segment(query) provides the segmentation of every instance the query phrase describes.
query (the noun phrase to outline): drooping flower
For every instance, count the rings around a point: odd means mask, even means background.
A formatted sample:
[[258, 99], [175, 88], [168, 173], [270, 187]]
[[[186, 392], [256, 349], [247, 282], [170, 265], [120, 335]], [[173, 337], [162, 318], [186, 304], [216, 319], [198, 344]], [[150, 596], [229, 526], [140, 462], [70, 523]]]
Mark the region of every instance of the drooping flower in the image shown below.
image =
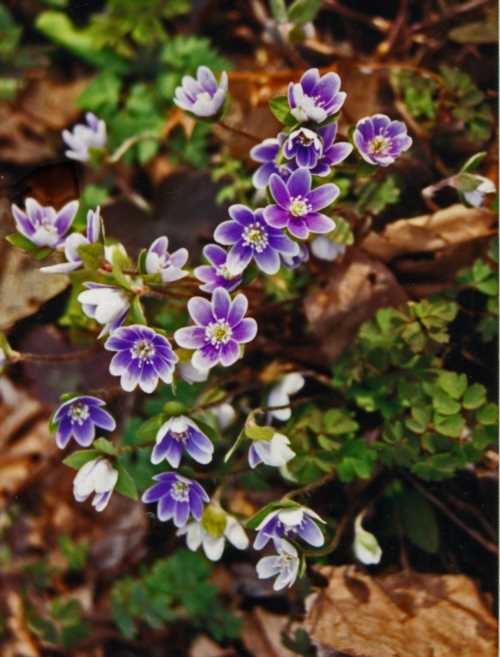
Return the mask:
[[210, 440], [189, 417], [181, 415], [169, 418], [159, 429], [156, 436], [156, 443], [151, 456], [151, 463], [157, 464], [166, 459], [173, 468], [178, 468], [184, 450], [198, 463], [207, 464], [212, 460], [214, 448]]
[[221, 431], [223, 431], [229, 427], [235, 420], [237, 415], [235, 410], [233, 406], [228, 402], [224, 402], [210, 408], [210, 412], [216, 417], [218, 426]]
[[95, 396], [80, 396], [70, 399], [59, 406], [54, 415], [53, 422], [57, 426], [56, 441], [58, 448], [64, 449], [72, 437], [80, 445], [84, 447], [91, 445], [95, 437], [95, 427], [109, 431], [113, 431], [116, 427], [116, 422], [108, 412], [102, 408], [106, 403]]
[[107, 142], [107, 137], [106, 124], [92, 113], [88, 112], [85, 116], [86, 124], [76, 124], [72, 131], [64, 130], [62, 134], [63, 139], [69, 149], [64, 152], [68, 158], [84, 162], [89, 160], [91, 156], [91, 149], [104, 149]]
[[369, 532], [362, 527], [364, 512], [361, 512], [356, 518], [354, 525], [355, 533], [353, 547], [354, 553], [357, 559], [362, 563], [366, 565], [374, 565], [380, 562], [382, 555], [382, 550], [375, 535]]
[[324, 523], [320, 516], [310, 509], [304, 506], [296, 508], [284, 508], [273, 511], [266, 516], [257, 527], [258, 534], [254, 542], [254, 549], [260, 550], [267, 544], [269, 540], [273, 540], [275, 544], [279, 544], [281, 539], [286, 538], [294, 540], [299, 538], [311, 545], [315, 547], [321, 547], [324, 543], [324, 535], [316, 522]]
[[275, 228], [266, 223], [262, 209], [253, 210], [241, 204], [231, 205], [228, 212], [232, 220], [223, 222], [217, 226], [214, 232], [214, 239], [223, 245], [231, 245], [227, 258], [227, 265], [232, 272], [242, 272], [253, 258], [257, 266], [266, 274], [273, 275], [280, 269], [280, 255], [294, 256], [298, 254], [299, 250], [298, 244], [286, 236], [281, 228]]
[[265, 579], [277, 576], [272, 588], [277, 591], [287, 587], [291, 587], [295, 582], [298, 575], [300, 562], [296, 548], [286, 540], [282, 539], [277, 547], [278, 555], [262, 557], [256, 565], [257, 574], [259, 579]]
[[172, 519], [176, 527], [184, 527], [191, 515], [197, 521], [201, 520], [205, 503], [209, 501], [209, 496], [199, 483], [172, 472], [167, 472], [155, 475], [153, 479], [158, 482], [146, 490], [142, 496], [142, 502], [147, 503], [158, 502], [157, 516], [160, 521], [167, 521]]
[[250, 151], [250, 157], [255, 161], [261, 164], [254, 173], [252, 179], [252, 183], [256, 189], [265, 189], [268, 184], [270, 176], [274, 173], [278, 175], [285, 180], [290, 176], [290, 170], [287, 162], [279, 163], [279, 157], [281, 149], [287, 137], [287, 133], [281, 132], [274, 138], [267, 138], [255, 146]]
[[353, 136], [354, 143], [363, 159], [373, 165], [387, 166], [393, 163], [401, 153], [409, 149], [412, 144], [412, 139], [408, 136], [406, 126], [403, 122], [391, 119], [385, 114], [376, 114], [372, 116], [360, 119], [356, 125]]
[[189, 362], [180, 362], [178, 365], [178, 371], [181, 378], [188, 383], [192, 384], [206, 381], [209, 375], [210, 371], [209, 369], [200, 369], [196, 368]]
[[183, 76], [181, 86], [177, 87], [175, 91], [174, 103], [179, 107], [199, 117], [212, 117], [218, 114], [222, 108], [226, 95], [228, 84], [228, 77], [226, 72], [222, 72], [218, 85], [213, 73], [207, 66], [201, 66], [197, 68], [196, 79], [191, 76]]
[[188, 349], [195, 349], [191, 362], [194, 367], [202, 370], [220, 364], [226, 367], [231, 365], [241, 357], [240, 344], [244, 344], [252, 341], [257, 333], [257, 324], [254, 319], [245, 317], [248, 306], [247, 298], [242, 294], [238, 294], [232, 302], [227, 290], [218, 287], [213, 293], [211, 302], [201, 297], [193, 297], [188, 302], [188, 311], [196, 325], [179, 329], [174, 334], [175, 340], [179, 346]]
[[227, 539], [236, 549], [245, 550], [249, 544], [248, 537], [239, 522], [232, 516], [226, 513], [219, 507], [212, 504], [206, 507], [200, 522], [191, 522], [177, 531], [178, 536], [186, 535], [186, 546], [192, 551], [198, 550], [201, 545], [207, 558], [213, 561], [218, 561], [222, 556]]
[[299, 244], [299, 253], [294, 256], [282, 256], [283, 264], [288, 270], [293, 270], [297, 268], [304, 263], [309, 261], [309, 251], [308, 247], [304, 244]]
[[188, 275], [188, 272], [182, 269], [188, 259], [188, 252], [186, 248], [181, 248], [170, 254], [168, 251], [168, 245], [169, 241], [166, 235], [158, 238], [152, 243], [147, 252], [145, 263], [146, 272], [149, 274], [160, 274], [163, 283], [169, 283], [179, 280]]
[[[294, 372], [284, 376], [276, 385], [272, 387], [267, 400], [268, 407], [277, 407], [289, 405], [291, 395], [295, 394], [301, 390], [305, 383], [304, 377], [299, 372]], [[287, 421], [291, 416], [291, 408], [276, 408], [278, 409], [269, 411], [269, 416], [281, 421]]]
[[98, 206], [95, 211], [91, 209], [87, 214], [86, 234], [77, 233], [73, 233], [68, 236], [64, 243], [64, 250], [66, 262], [41, 268], [40, 271], [46, 273], [69, 273], [78, 269], [82, 266], [82, 261], [78, 251], [81, 246], [95, 243], [99, 240], [101, 224], [100, 213], [100, 209]]
[[82, 310], [85, 315], [93, 319], [103, 325], [99, 338], [113, 331], [122, 324], [126, 317], [130, 306], [129, 300], [125, 292], [114, 286], [90, 282], [83, 283], [87, 289], [79, 294], [77, 298], [82, 305]]
[[178, 357], [173, 351], [168, 339], [145, 325], [131, 325], [119, 328], [113, 332], [104, 344], [105, 350], [118, 352], [112, 358], [109, 370], [112, 375], [121, 377], [120, 384], [125, 391], [130, 392], [138, 386], [146, 393], [151, 393], [156, 389], [159, 379], [168, 384], [172, 383], [173, 374]]
[[334, 183], [328, 183], [311, 190], [312, 180], [310, 170], [303, 168], [298, 168], [290, 177], [286, 183], [276, 175], [272, 175], [270, 179], [270, 190], [276, 204], [267, 206], [263, 211], [265, 220], [272, 227], [281, 229], [286, 227], [292, 235], [300, 239], [307, 239], [310, 233], [328, 233], [335, 229], [335, 224], [333, 220], [318, 211], [328, 206], [337, 198], [340, 190]]
[[323, 153], [323, 143], [321, 137], [314, 131], [305, 127], [301, 127], [289, 134], [283, 148], [283, 152], [286, 158], [290, 159], [294, 159], [299, 167], [314, 168], [317, 164], [319, 159]]
[[345, 253], [346, 249], [345, 245], [333, 241], [322, 235], [316, 237], [311, 241], [310, 248], [311, 251], [316, 258], [332, 262]]
[[73, 492], [75, 499], [79, 502], [84, 502], [91, 494], [95, 493], [92, 504], [96, 511], [100, 512], [107, 506], [118, 479], [118, 471], [113, 467], [108, 459], [99, 457], [84, 464], [79, 470], [73, 482]]
[[210, 263], [210, 265], [202, 265], [195, 268], [194, 275], [204, 284], [199, 287], [204, 292], [212, 293], [218, 287], [223, 287], [229, 291], [233, 290], [240, 285], [242, 279], [240, 273], [233, 273], [229, 268], [227, 262], [227, 253], [221, 246], [214, 244], [208, 244], [203, 249], [203, 255]]
[[[310, 167], [311, 174], [323, 177], [329, 175], [332, 167], [336, 166], [349, 156], [353, 150], [353, 146], [348, 142], [341, 142], [335, 143], [337, 131], [337, 123], [331, 123], [317, 130], [317, 134], [321, 141], [322, 145], [322, 153], [318, 158], [314, 166]], [[295, 170], [300, 166], [297, 158], [288, 162], [288, 166], [291, 170]]]
[[340, 91], [341, 79], [336, 73], [330, 72], [320, 77], [318, 68], [311, 68], [304, 73], [299, 83], [290, 83], [288, 89], [288, 100], [292, 115], [299, 122], [311, 121], [321, 123], [340, 110], [346, 98], [346, 92]]
[[24, 211], [14, 204], [11, 207], [18, 232], [20, 233], [38, 247], [58, 248], [63, 244], [65, 236], [70, 228], [79, 207], [78, 201], [69, 202], [57, 211], [52, 206], [41, 206], [34, 198], [26, 198]]
[[468, 204], [474, 207], [483, 207], [485, 195], [495, 193], [496, 189], [495, 183], [491, 179], [477, 174], [473, 174], [466, 172], [462, 172], [450, 178], [451, 185], [457, 189], [461, 193]]
[[290, 447], [290, 440], [283, 434], [276, 432], [270, 440], [253, 440], [248, 453], [248, 460], [251, 468], [255, 468], [261, 463], [274, 467], [282, 467], [295, 457], [295, 453]]

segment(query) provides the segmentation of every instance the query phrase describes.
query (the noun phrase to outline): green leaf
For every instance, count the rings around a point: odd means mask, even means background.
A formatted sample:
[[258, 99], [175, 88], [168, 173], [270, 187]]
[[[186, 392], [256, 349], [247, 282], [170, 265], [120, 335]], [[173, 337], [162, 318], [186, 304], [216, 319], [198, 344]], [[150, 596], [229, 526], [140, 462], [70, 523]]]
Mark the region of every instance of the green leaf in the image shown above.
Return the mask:
[[447, 415], [453, 415], [457, 414], [460, 410], [461, 406], [459, 402], [454, 399], [448, 394], [441, 389], [437, 388], [433, 396], [432, 401], [433, 406], [435, 410], [442, 414]]
[[256, 528], [268, 514], [279, 508], [285, 509], [286, 508], [297, 508], [301, 506], [299, 504], [291, 500], [281, 500], [279, 501], [271, 502], [263, 507], [250, 518], [245, 522], [245, 526], [249, 529], [256, 529]]
[[485, 157], [486, 157], [487, 153], [485, 150], [480, 152], [476, 153], [469, 158], [467, 160], [462, 167], [460, 171], [465, 172], [475, 171], [479, 166]]
[[100, 266], [104, 257], [104, 248], [102, 244], [98, 243], [93, 243], [91, 244], [84, 244], [78, 248], [78, 254], [80, 257], [86, 268], [92, 271], [96, 271]]
[[14, 233], [9, 235], [5, 238], [7, 242], [14, 246], [30, 253], [34, 258], [38, 260], [42, 260], [46, 258], [53, 250], [49, 248], [38, 247], [38, 246], [34, 244], [28, 239], [22, 235], [18, 233]]
[[136, 432], [136, 436], [145, 442], [154, 442], [157, 434], [160, 428], [165, 421], [166, 420], [165, 416], [162, 414], [150, 418], [142, 424]]
[[326, 432], [333, 435], [338, 435], [355, 432], [359, 429], [358, 423], [354, 420], [344, 411], [342, 409], [334, 408], [326, 412], [323, 418], [324, 426]]
[[143, 307], [139, 296], [134, 296], [130, 308], [130, 312], [133, 323], [138, 324], [147, 325], [147, 319], [145, 315]]
[[93, 448], [99, 451], [108, 455], [116, 455], [117, 453], [116, 447], [108, 440], [105, 438], [101, 437], [95, 440], [93, 444]]
[[287, 96], [280, 96], [276, 97], [269, 101], [269, 107], [274, 116], [278, 119], [277, 120], [286, 125], [293, 125], [295, 122], [295, 120], [291, 114], [289, 106]]
[[138, 500], [138, 493], [136, 485], [134, 480], [122, 464], [117, 464], [118, 475], [118, 479], [115, 488], [115, 490], [121, 494], [134, 500]]
[[460, 374], [453, 372], [444, 371], [439, 374], [437, 382], [441, 389], [448, 393], [452, 398], [457, 400], [461, 398], [467, 388], [467, 376], [464, 374]]
[[312, 22], [321, 8], [322, 0], [294, 0], [288, 10], [288, 19], [296, 25], [304, 25], [305, 23]]
[[260, 426], [254, 423], [252, 423], [244, 426], [245, 435], [252, 440], [271, 440], [275, 433], [275, 431], [272, 427], [266, 426]]
[[462, 401], [464, 408], [470, 410], [475, 409], [483, 405], [486, 401], [486, 389], [482, 384], [475, 383], [468, 387], [463, 397]]
[[285, 0], [270, 0], [270, 7], [272, 15], [275, 20], [279, 22], [286, 22], [288, 19], [288, 15]]
[[118, 107], [122, 82], [120, 78], [114, 73], [108, 70], [104, 70], [103, 72], [96, 76], [80, 95], [77, 102], [78, 106], [84, 109], [98, 113], [96, 114], [104, 113], [108, 114], [113, 111]]
[[64, 459], [63, 463], [68, 466], [78, 470], [85, 464], [90, 461], [100, 456], [99, 450], [94, 449], [87, 450], [79, 450], [74, 452]]
[[498, 406], [493, 403], [489, 403], [484, 406], [478, 410], [476, 414], [476, 418], [479, 423], [483, 425], [496, 425], [498, 422]]
[[441, 434], [453, 438], [459, 438], [465, 426], [465, 421], [463, 417], [459, 415], [442, 415], [435, 413], [433, 421], [436, 431]]
[[406, 491], [400, 496], [399, 505], [400, 516], [405, 534], [414, 545], [427, 552], [432, 554], [437, 553], [439, 546], [439, 530], [438, 523], [435, 511], [432, 505], [420, 494], [416, 491]]

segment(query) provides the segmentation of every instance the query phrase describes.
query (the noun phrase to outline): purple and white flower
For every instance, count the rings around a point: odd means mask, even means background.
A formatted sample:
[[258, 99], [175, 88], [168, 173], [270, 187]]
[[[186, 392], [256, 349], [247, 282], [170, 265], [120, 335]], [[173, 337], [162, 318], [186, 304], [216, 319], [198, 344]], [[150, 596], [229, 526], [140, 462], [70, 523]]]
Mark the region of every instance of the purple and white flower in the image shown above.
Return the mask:
[[316, 132], [305, 127], [301, 127], [291, 133], [285, 143], [283, 149], [283, 153], [287, 159], [294, 159], [299, 167], [312, 168], [316, 166], [323, 153], [323, 143], [320, 135]]
[[167, 338], [148, 327], [143, 325], [131, 325], [116, 329], [104, 344], [105, 350], [118, 352], [112, 358], [109, 370], [112, 375], [121, 377], [120, 384], [125, 391], [130, 392], [138, 386], [146, 393], [152, 393], [156, 388], [160, 379], [168, 384], [172, 383], [173, 374], [178, 358], [174, 352]]
[[14, 204], [11, 207], [18, 232], [38, 247], [58, 248], [63, 244], [65, 236], [69, 230], [76, 215], [79, 205], [78, 201], [72, 201], [63, 206], [58, 212], [52, 206], [41, 206], [34, 198], [26, 198], [24, 211]]
[[92, 504], [96, 511], [100, 512], [107, 506], [118, 479], [118, 471], [113, 467], [108, 459], [99, 457], [84, 464], [79, 470], [73, 482], [73, 490], [74, 498], [79, 502], [84, 502], [91, 494], [95, 493]]
[[[262, 209], [253, 210], [241, 204], [231, 205], [228, 212], [232, 220], [223, 222], [217, 226], [214, 232], [214, 239], [223, 245], [231, 245], [227, 258], [227, 265], [230, 271], [241, 273], [254, 258], [256, 264], [264, 273], [272, 275], [278, 272], [281, 263], [280, 256], [293, 256], [298, 254], [299, 250], [298, 244], [285, 235], [283, 230], [271, 226], [266, 223]], [[281, 180], [274, 173], [273, 177]]]
[[311, 241], [310, 248], [311, 251], [314, 256], [319, 259], [331, 262], [335, 260], [340, 256], [344, 254], [346, 250], [346, 245], [338, 243], [331, 240], [327, 237], [322, 235], [316, 237]]
[[163, 283], [170, 283], [181, 279], [188, 275], [188, 272], [182, 269], [188, 259], [188, 252], [186, 248], [181, 248], [170, 254], [168, 251], [168, 239], [165, 235], [156, 239], [147, 251], [145, 262], [145, 269], [148, 274], [159, 274]]
[[304, 263], [309, 261], [310, 256], [308, 247], [304, 244], [300, 243], [299, 246], [299, 253], [294, 256], [282, 256], [283, 264], [287, 269], [292, 270], [296, 269]]
[[466, 202], [473, 207], [483, 207], [485, 196], [496, 192], [496, 187], [493, 181], [486, 177], [477, 174], [473, 174], [465, 172], [461, 172], [455, 176], [451, 176], [450, 182], [451, 186], [455, 187], [463, 196]]
[[197, 551], [201, 545], [205, 554], [210, 561], [218, 561], [222, 556], [225, 546], [226, 540], [239, 550], [246, 550], [250, 541], [241, 525], [234, 517], [227, 514], [220, 508], [209, 505], [205, 510], [201, 522], [191, 522], [177, 531], [178, 536], [185, 535], [187, 547], [192, 551]]
[[62, 134], [63, 139], [69, 149], [64, 152], [68, 158], [84, 162], [90, 159], [92, 149], [104, 149], [107, 142], [107, 137], [106, 124], [92, 113], [89, 112], [85, 114], [86, 124], [76, 124], [72, 131], [64, 130]]
[[205, 503], [209, 501], [209, 496], [199, 483], [172, 472], [166, 472], [154, 476], [153, 479], [158, 482], [146, 490], [142, 496], [142, 502], [147, 503], [158, 502], [157, 516], [160, 521], [167, 521], [172, 519], [177, 528], [185, 526], [191, 516], [197, 521], [201, 520]]
[[267, 138], [255, 146], [250, 151], [250, 157], [255, 161], [261, 164], [254, 173], [252, 179], [253, 184], [256, 189], [265, 189], [268, 184], [270, 176], [274, 173], [286, 180], [290, 174], [290, 170], [288, 164], [284, 162], [280, 164], [279, 158], [282, 147], [287, 138], [287, 134], [281, 131], [276, 138]]
[[77, 298], [82, 305], [82, 310], [85, 315], [103, 325], [99, 338], [113, 331], [121, 325], [126, 318], [130, 305], [129, 300], [125, 292], [116, 287], [108, 285], [90, 282], [83, 283], [87, 289], [79, 294]]
[[229, 268], [227, 262], [227, 251], [220, 246], [215, 244], [208, 244], [203, 249], [203, 255], [210, 263], [210, 265], [202, 265], [195, 268], [194, 275], [204, 284], [199, 287], [204, 292], [212, 293], [218, 287], [223, 287], [229, 291], [233, 290], [240, 285], [242, 279], [240, 273], [234, 274]]
[[[339, 164], [350, 155], [353, 150], [353, 146], [348, 142], [341, 142], [335, 143], [337, 131], [337, 123], [331, 123], [319, 129], [317, 133], [322, 143], [322, 152], [314, 166], [310, 167], [311, 174], [323, 177], [329, 175], [331, 168]], [[294, 170], [300, 166], [297, 159], [288, 163], [289, 170]]]
[[82, 261], [78, 251], [81, 246], [96, 243], [99, 239], [101, 226], [100, 209], [98, 206], [95, 210], [88, 210], [87, 217], [86, 234], [77, 233], [73, 233], [68, 236], [64, 243], [64, 250], [66, 262], [41, 268], [40, 271], [46, 273], [69, 273], [78, 269], [82, 266]]
[[95, 396], [77, 396], [63, 403], [56, 411], [53, 418], [53, 423], [57, 425], [56, 438], [57, 447], [64, 449], [72, 437], [80, 446], [87, 447], [94, 441], [96, 427], [112, 432], [116, 427], [116, 422], [108, 412], [102, 408], [106, 403]]
[[269, 540], [273, 540], [277, 548], [282, 538], [293, 540], [300, 539], [312, 546], [317, 547], [321, 547], [324, 543], [324, 535], [316, 522], [324, 523], [320, 516], [310, 509], [302, 506], [295, 508], [284, 508], [273, 511], [266, 516], [257, 527], [258, 534], [254, 542], [254, 549], [259, 550], [266, 546]]
[[409, 149], [412, 144], [412, 139], [408, 136], [406, 126], [403, 122], [391, 119], [385, 114], [376, 114], [372, 116], [360, 119], [357, 123], [353, 135], [354, 142], [362, 158], [369, 163], [374, 165], [387, 166], [393, 163], [401, 153]]
[[346, 100], [346, 92], [340, 91], [341, 79], [336, 73], [330, 72], [320, 77], [318, 68], [311, 68], [304, 73], [299, 83], [290, 83], [288, 90], [288, 100], [291, 112], [295, 119], [300, 122], [312, 121], [318, 123], [322, 123], [330, 116], [338, 112]]
[[294, 171], [286, 183], [278, 175], [272, 175], [270, 179], [270, 190], [276, 204], [267, 206], [263, 211], [265, 221], [271, 226], [278, 229], [288, 228], [291, 234], [300, 239], [307, 239], [310, 233], [328, 233], [335, 229], [335, 221], [318, 211], [330, 205], [338, 197], [340, 190], [334, 183], [324, 184], [311, 190], [312, 179], [310, 171], [304, 168], [300, 168]]
[[228, 86], [228, 77], [226, 72], [222, 72], [220, 79], [218, 84], [212, 71], [207, 66], [201, 66], [197, 68], [196, 79], [191, 76], [183, 76], [181, 86], [177, 87], [175, 91], [174, 103], [180, 108], [193, 114], [196, 116], [205, 118], [217, 115], [221, 110], [223, 106]]
[[295, 457], [295, 453], [290, 447], [290, 440], [283, 434], [276, 432], [270, 440], [254, 440], [249, 448], [248, 457], [249, 464], [252, 469], [263, 463], [272, 467], [282, 467]]
[[214, 448], [210, 440], [190, 418], [182, 415], [169, 418], [159, 429], [156, 436], [156, 443], [151, 456], [151, 463], [157, 464], [166, 459], [173, 468], [177, 468], [180, 463], [184, 450], [198, 463], [207, 464], [212, 461]]
[[193, 297], [188, 302], [188, 311], [196, 325], [178, 329], [174, 336], [177, 343], [180, 347], [196, 350], [192, 357], [191, 362], [194, 367], [201, 370], [213, 367], [218, 364], [227, 367], [231, 365], [239, 359], [241, 355], [240, 344], [245, 344], [253, 340], [257, 332], [257, 324], [254, 319], [245, 317], [248, 306], [247, 298], [242, 294], [238, 294], [232, 302], [228, 292], [222, 288], [217, 288], [213, 293], [211, 302], [201, 297]]
[[[267, 399], [267, 405], [270, 407], [275, 407], [288, 406], [290, 403], [290, 396], [300, 391], [303, 387], [305, 383], [304, 377], [299, 372], [293, 372], [282, 377], [280, 381], [275, 385], [271, 389]], [[269, 411], [269, 417], [274, 418], [280, 421], [287, 421], [291, 416], [291, 408], [276, 408], [278, 409]]]
[[296, 548], [287, 541], [282, 539], [277, 547], [278, 555], [262, 557], [256, 565], [257, 574], [259, 579], [265, 579], [277, 576], [272, 588], [277, 591], [287, 587], [291, 587], [295, 582], [297, 578], [299, 570], [300, 562]]

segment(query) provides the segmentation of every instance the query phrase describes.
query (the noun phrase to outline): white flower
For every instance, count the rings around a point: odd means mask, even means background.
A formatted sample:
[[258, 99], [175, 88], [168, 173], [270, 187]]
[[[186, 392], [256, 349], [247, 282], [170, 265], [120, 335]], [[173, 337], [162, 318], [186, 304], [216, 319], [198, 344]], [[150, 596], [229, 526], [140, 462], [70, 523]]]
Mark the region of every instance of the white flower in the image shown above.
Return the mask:
[[78, 300], [82, 305], [83, 312], [89, 317], [104, 325], [103, 329], [99, 335], [101, 337], [115, 329], [124, 321], [129, 308], [129, 301], [125, 293], [121, 290], [115, 287], [93, 283], [84, 284], [89, 288], [78, 295]]
[[105, 260], [109, 262], [110, 264], [114, 264], [114, 261], [125, 261], [128, 257], [125, 247], [120, 243], [116, 243], [114, 244], [106, 245], [104, 248], [104, 254]]
[[8, 360], [7, 355], [4, 349], [0, 347], [0, 374], [2, 373], [6, 365]]
[[192, 522], [176, 531], [178, 536], [185, 535], [187, 547], [192, 551], [197, 551], [201, 544], [208, 559], [215, 561], [220, 559], [224, 550], [226, 539], [237, 549], [244, 550], [249, 546], [249, 540], [244, 530], [240, 524], [234, 517], [227, 514], [221, 509], [213, 505], [208, 505], [205, 510], [201, 522]]
[[273, 585], [273, 589], [277, 591], [287, 587], [291, 587], [296, 580], [298, 575], [300, 562], [297, 551], [294, 546], [285, 540], [282, 540], [277, 547], [278, 554], [273, 556], [267, 556], [260, 559], [256, 566], [257, 574], [259, 579], [266, 579], [278, 575]]
[[167, 236], [163, 236], [156, 239], [149, 248], [146, 256], [145, 265], [146, 272], [149, 274], [159, 274], [163, 283], [168, 283], [176, 281], [188, 275], [188, 272], [182, 269], [188, 260], [188, 252], [186, 248], [181, 248], [172, 253], [168, 253], [168, 246], [169, 242]]
[[88, 462], [81, 467], [76, 476], [73, 483], [73, 493], [75, 498], [79, 503], [84, 501], [93, 493], [95, 493], [92, 503], [97, 512], [102, 511], [107, 505], [112, 493], [118, 479], [118, 472], [107, 459], [100, 457]]
[[211, 117], [217, 115], [221, 110], [225, 99], [228, 86], [228, 77], [226, 72], [222, 72], [218, 84], [214, 75], [210, 69], [205, 66], [201, 66], [197, 68], [196, 79], [191, 76], [187, 75], [183, 77], [181, 86], [177, 87], [175, 91], [174, 103], [179, 107], [199, 117]]
[[344, 244], [340, 244], [333, 241], [324, 236], [318, 236], [313, 239], [310, 245], [311, 251], [316, 258], [328, 261], [333, 261], [340, 255], [344, 255], [346, 248]]
[[228, 402], [224, 402], [210, 408], [210, 412], [214, 414], [217, 420], [220, 430], [223, 431], [227, 428], [233, 423], [236, 418], [236, 413], [232, 405]]
[[469, 178], [475, 178], [477, 186], [473, 189], [469, 191], [462, 190], [465, 199], [472, 207], [481, 207], [483, 204], [485, 195], [493, 193], [496, 191], [496, 186], [490, 179], [483, 176], [470, 174]]
[[251, 468], [254, 468], [261, 463], [274, 467], [281, 467], [287, 463], [295, 457], [295, 452], [289, 447], [290, 443], [289, 439], [284, 435], [276, 432], [270, 440], [253, 440], [248, 453], [248, 458]]
[[76, 124], [72, 131], [64, 130], [62, 134], [63, 140], [70, 148], [64, 152], [68, 158], [84, 162], [90, 160], [90, 154], [89, 149], [101, 149], [106, 146], [107, 138], [106, 125], [104, 121], [100, 120], [93, 114], [89, 112], [85, 117], [87, 124]]
[[[267, 401], [268, 406], [272, 407], [279, 406], [287, 406], [290, 402], [290, 396], [301, 390], [305, 383], [304, 377], [299, 372], [295, 372], [286, 375], [271, 389]], [[291, 416], [291, 408], [283, 408], [278, 410], [270, 411], [269, 416], [281, 421], [287, 421]]]
[[201, 369], [195, 368], [189, 361], [184, 363], [180, 363], [178, 366], [178, 370], [182, 379], [188, 383], [192, 384], [206, 381], [208, 377], [210, 370], [208, 369]]
[[355, 532], [353, 548], [356, 558], [365, 565], [379, 564], [382, 556], [382, 551], [375, 535], [365, 530], [362, 526], [364, 511], [356, 517], [354, 528]]

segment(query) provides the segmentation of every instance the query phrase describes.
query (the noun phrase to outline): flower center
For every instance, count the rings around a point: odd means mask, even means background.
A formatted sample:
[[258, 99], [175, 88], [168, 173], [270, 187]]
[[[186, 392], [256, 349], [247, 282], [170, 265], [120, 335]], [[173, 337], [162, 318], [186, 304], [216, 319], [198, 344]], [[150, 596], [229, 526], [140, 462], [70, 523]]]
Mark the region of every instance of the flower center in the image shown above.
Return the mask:
[[244, 229], [242, 236], [243, 241], [246, 246], [249, 246], [259, 253], [263, 251], [268, 246], [268, 237], [264, 228], [258, 223], [252, 223]]
[[369, 147], [369, 152], [375, 154], [380, 153], [386, 151], [390, 147], [391, 143], [389, 139], [381, 135], [376, 135], [371, 141]]
[[181, 481], [176, 481], [173, 485], [171, 489], [171, 494], [172, 498], [176, 501], [185, 502], [189, 500], [189, 487], [188, 483]]
[[217, 268], [216, 270], [218, 275], [225, 279], [226, 280], [230, 280], [236, 277], [230, 272], [229, 268], [225, 265], [222, 266]]
[[173, 439], [181, 443], [185, 443], [187, 439], [188, 435], [188, 430], [183, 430], [185, 431], [180, 431], [174, 432], [176, 431], [171, 431], [170, 433]]
[[138, 340], [134, 345], [131, 350], [133, 358], [137, 358], [143, 361], [150, 362], [155, 354], [155, 350], [154, 346], [151, 341], [143, 339], [145, 340]]
[[311, 209], [311, 207], [307, 200], [301, 196], [291, 198], [291, 202], [289, 208], [290, 213], [294, 216], [297, 217], [303, 216], [309, 213]]
[[209, 92], [205, 91], [203, 91], [196, 96], [196, 102], [203, 104], [208, 103], [212, 101], [212, 96]]
[[224, 319], [220, 319], [215, 322], [210, 323], [207, 327], [205, 331], [205, 337], [207, 341], [214, 345], [226, 344], [230, 339], [232, 335], [232, 331], [230, 326]]
[[82, 403], [75, 403], [69, 408], [68, 414], [71, 419], [72, 423], [75, 423], [81, 426], [89, 416], [89, 407]]

